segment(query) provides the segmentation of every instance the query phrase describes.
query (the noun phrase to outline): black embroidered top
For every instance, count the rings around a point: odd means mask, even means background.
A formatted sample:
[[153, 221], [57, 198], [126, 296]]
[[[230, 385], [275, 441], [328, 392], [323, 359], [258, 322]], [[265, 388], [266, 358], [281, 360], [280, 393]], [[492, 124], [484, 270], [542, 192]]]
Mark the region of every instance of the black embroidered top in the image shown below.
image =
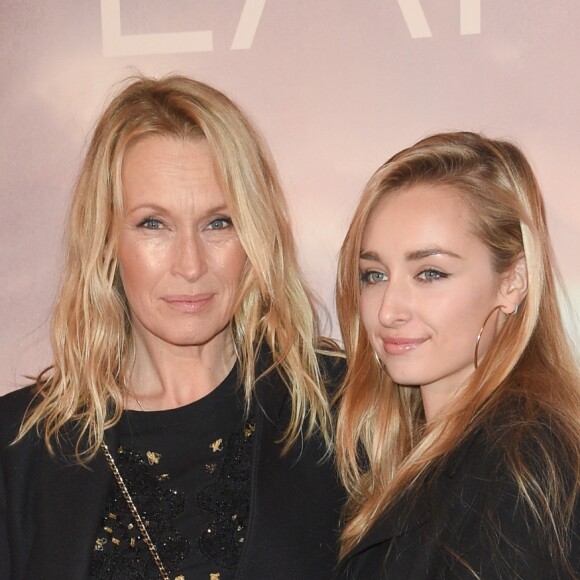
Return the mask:
[[[235, 367], [222, 384], [201, 400], [177, 409], [155, 412], [126, 411], [118, 427], [119, 447], [114, 457], [121, 474], [162, 560], [172, 579], [187, 580], [193, 579], [226, 580], [233, 579], [244, 543], [249, 509], [249, 477], [254, 426], [252, 420], [244, 422], [242, 402], [236, 391], [237, 378]], [[91, 577], [103, 579], [158, 579], [159, 572], [147, 547], [143, 541], [117, 484], [113, 482], [96, 540], [91, 567]]]

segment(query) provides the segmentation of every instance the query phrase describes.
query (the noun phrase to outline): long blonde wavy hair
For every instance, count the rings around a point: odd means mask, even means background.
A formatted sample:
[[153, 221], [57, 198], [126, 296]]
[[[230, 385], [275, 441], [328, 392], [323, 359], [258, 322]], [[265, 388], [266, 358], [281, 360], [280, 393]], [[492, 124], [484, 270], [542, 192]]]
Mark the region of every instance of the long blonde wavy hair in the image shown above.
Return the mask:
[[[562, 473], [552, 448], [537, 432], [542, 421], [553, 429], [571, 474], [580, 474], [580, 381], [576, 362], [563, 327], [557, 299], [557, 280], [542, 198], [531, 168], [521, 151], [509, 142], [492, 140], [471, 132], [433, 135], [393, 156], [373, 175], [365, 189], [340, 253], [337, 289], [337, 308], [349, 369], [339, 395], [340, 405], [337, 429], [337, 459], [340, 473], [350, 495], [346, 509], [341, 554], [345, 558], [384, 511], [404, 493], [417, 492], [425, 475], [445, 461], [461, 442], [495, 413], [503, 412], [506, 431], [503, 439], [507, 460], [520, 492], [555, 557], [566, 553], [568, 525], [579, 493], [579, 475], [570, 483]], [[359, 263], [362, 237], [370, 217], [381, 198], [419, 184], [452, 186], [473, 210], [476, 234], [491, 252], [496, 273], [504, 273], [523, 255], [527, 263], [528, 291], [516, 316], [509, 316], [483, 360], [448, 409], [426, 425], [420, 393], [416, 387], [398, 385], [376, 364], [372, 347], [360, 320], [360, 294]], [[520, 443], [532, 439], [545, 473], [543, 481], [526, 463]], [[513, 396], [521, 402], [517, 417], [506, 416], [503, 403]]]
[[110, 102], [97, 124], [78, 178], [68, 220], [65, 268], [52, 319], [51, 336], [54, 364], [37, 379], [37, 404], [33, 405], [21, 427], [19, 438], [35, 427], [52, 453], [65, 427], [75, 426], [76, 459], [85, 462], [95, 456], [106, 430], [118, 421], [123, 409], [122, 369], [133, 352], [129, 309], [118, 272], [115, 223], [122, 210], [121, 171], [125, 152], [139, 140], [153, 135], [184, 139], [206, 139], [210, 147], [216, 174], [225, 196], [247, 261], [231, 326], [248, 406], [258, 375], [258, 353], [265, 347], [272, 353], [272, 364], [283, 377], [292, 399], [292, 416], [284, 436], [287, 447], [297, 438], [303, 426], [307, 435], [319, 428], [328, 443], [331, 431], [327, 398], [321, 386], [321, 374], [316, 355], [318, 331], [315, 303], [305, 284], [298, 265], [288, 212], [274, 164], [262, 139], [240, 108], [220, 91], [184, 76], [172, 75], [159, 80], [142, 77], [134, 79]]

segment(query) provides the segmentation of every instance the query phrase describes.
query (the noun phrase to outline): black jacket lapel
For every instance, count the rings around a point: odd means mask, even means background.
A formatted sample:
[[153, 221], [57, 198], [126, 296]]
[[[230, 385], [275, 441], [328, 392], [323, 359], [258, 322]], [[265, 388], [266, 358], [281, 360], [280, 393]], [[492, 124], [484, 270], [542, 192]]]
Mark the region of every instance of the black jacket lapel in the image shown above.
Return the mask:
[[[112, 482], [112, 476], [104, 457], [100, 452], [89, 467], [81, 467], [61, 458], [51, 458], [43, 453], [39, 466], [38, 505], [43, 511], [39, 517], [31, 552], [33, 554], [26, 578], [41, 578], [47, 580], [69, 578], [81, 579], [87, 577], [98, 527], [102, 519], [104, 504]], [[107, 443], [111, 449], [115, 449], [116, 439], [114, 432], [110, 430], [107, 434]], [[52, 562], [47, 569], [46, 562]]]

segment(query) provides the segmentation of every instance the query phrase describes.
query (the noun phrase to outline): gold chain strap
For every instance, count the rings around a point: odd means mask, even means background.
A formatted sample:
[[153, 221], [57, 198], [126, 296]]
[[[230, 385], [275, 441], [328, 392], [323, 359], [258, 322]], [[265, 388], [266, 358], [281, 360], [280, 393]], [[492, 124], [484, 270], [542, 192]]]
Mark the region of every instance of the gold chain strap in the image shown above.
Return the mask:
[[121, 492], [125, 500], [133, 518], [152, 557], [159, 570], [160, 575], [163, 580], [170, 580], [169, 575], [162, 562], [155, 546], [135, 505], [124, 481], [110, 452], [107, 445], [103, 442], [101, 446], [106, 459]]

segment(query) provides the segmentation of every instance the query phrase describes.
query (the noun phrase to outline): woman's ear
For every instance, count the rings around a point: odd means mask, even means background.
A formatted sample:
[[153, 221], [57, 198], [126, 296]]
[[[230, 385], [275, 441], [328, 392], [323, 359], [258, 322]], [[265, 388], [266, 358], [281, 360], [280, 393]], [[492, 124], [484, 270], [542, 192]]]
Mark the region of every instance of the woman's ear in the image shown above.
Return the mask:
[[503, 312], [506, 314], [515, 314], [526, 295], [528, 290], [528, 273], [525, 255], [522, 254], [507, 271], [502, 276], [502, 280], [500, 290], [500, 296]]

